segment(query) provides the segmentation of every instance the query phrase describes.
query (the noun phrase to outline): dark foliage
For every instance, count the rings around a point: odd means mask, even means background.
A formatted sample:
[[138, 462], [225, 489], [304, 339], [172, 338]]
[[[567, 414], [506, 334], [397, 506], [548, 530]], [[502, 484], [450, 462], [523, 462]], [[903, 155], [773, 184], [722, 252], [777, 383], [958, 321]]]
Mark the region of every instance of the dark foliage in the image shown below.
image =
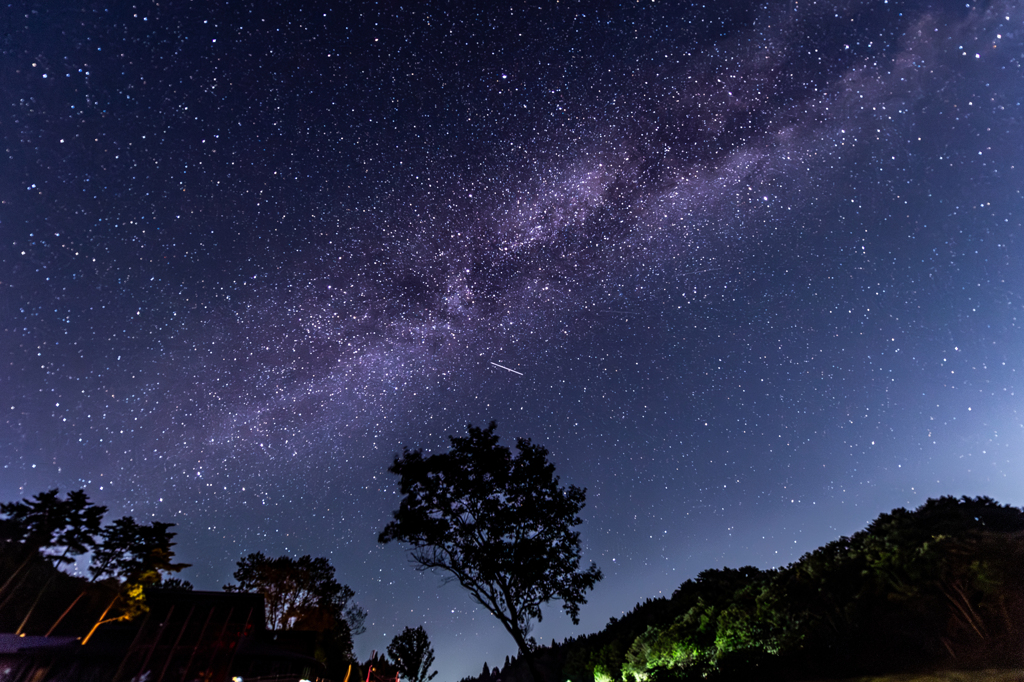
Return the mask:
[[535, 645], [529, 634], [533, 621], [542, 619], [541, 605], [553, 600], [561, 600], [565, 611], [575, 623], [586, 594], [602, 576], [595, 564], [580, 572], [580, 534], [572, 529], [580, 524], [579, 512], [584, 507], [585, 491], [575, 486], [560, 487], [546, 449], [525, 439], [517, 439], [515, 455], [498, 442], [493, 421], [486, 430], [468, 425], [468, 438], [450, 437], [451, 451], [425, 458], [421, 450], [405, 450], [388, 470], [400, 477], [402, 503], [378, 539], [383, 543], [398, 541], [412, 546], [412, 560], [423, 569], [442, 569], [469, 591], [471, 596], [502, 623], [527, 659]]
[[[543, 679], [577, 682], [681, 682], [689, 680], [774, 680], [839, 677], [945, 668], [1019, 667], [1024, 661], [1020, 643], [1024, 613], [1024, 511], [983, 498], [934, 498], [912, 512], [901, 508], [880, 516], [862, 532], [830, 542], [782, 569], [764, 571], [753, 567], [709, 570], [682, 584], [669, 599], [648, 600], [620, 619], [612, 619], [603, 631], [537, 651], [538, 657], [563, 662], [560, 670], [542, 666]], [[514, 682], [522, 679], [515, 662], [498, 676], [480, 676], [480, 682]]]
[[[4, 603], [0, 611], [0, 632], [14, 632], [36, 604], [34, 613], [22, 630], [28, 635], [43, 635], [55, 622], [57, 618], [76, 598], [86, 586], [86, 581], [82, 578], [70, 576], [54, 567], [51, 562], [36, 554], [31, 556], [0, 601]], [[55, 634], [84, 635], [109, 600], [108, 591], [98, 588], [80, 600], [75, 610]], [[0, 551], [0, 576], [10, 575], [22, 562], [17, 554], [10, 554]]]
[[58, 489], [54, 489], [21, 501], [0, 504], [0, 512], [3, 516], [0, 529], [5, 547], [20, 544], [23, 557], [39, 552], [57, 565], [74, 562], [73, 557], [86, 553], [95, 545], [95, 536], [99, 531], [102, 518], [107, 508], [92, 504], [83, 490], [69, 492], [64, 499], [60, 498]]
[[179, 572], [190, 565], [172, 562], [174, 554], [172, 548], [176, 543], [171, 541], [176, 534], [169, 530], [174, 524], [155, 521], [150, 524], [140, 524], [130, 517], [123, 517], [104, 527], [99, 532], [100, 539], [93, 552], [93, 560], [89, 570], [94, 580], [112, 576], [122, 582], [149, 586], [160, 582], [163, 573]]
[[[163, 574], [182, 570], [188, 564], [174, 563], [172, 524], [157, 522], [141, 526], [128, 517], [101, 527], [106, 508], [92, 504], [83, 490], [72, 491], [63, 499], [56, 488], [25, 500], [0, 505], [0, 530], [4, 561], [0, 567], [0, 604], [1, 622], [18, 634], [39, 634], [69, 631], [85, 635], [90, 629], [81, 624], [87, 620], [90, 625], [133, 617], [146, 610], [142, 588], [160, 581]], [[75, 556], [92, 552], [90, 571], [95, 579], [106, 578], [91, 584], [53, 569], [73, 562]]]
[[406, 627], [400, 634], [394, 637], [387, 650], [389, 658], [400, 673], [401, 678], [410, 682], [427, 682], [437, 675], [437, 671], [429, 672], [435, 659], [433, 650], [426, 632], [422, 627], [412, 628]]
[[316, 630], [320, 631], [332, 629], [338, 623], [345, 620], [345, 613], [354, 594], [350, 587], [336, 582], [334, 568], [326, 558], [306, 555], [296, 559], [286, 556], [269, 558], [261, 553], [253, 553], [237, 561], [238, 569], [232, 574], [238, 584], [223, 587], [228, 592], [251, 592], [264, 594], [268, 627], [272, 629]]
[[194, 588], [191, 582], [177, 578], [166, 578], [151, 586], [150, 590], [172, 590], [193, 591]]
[[280, 630], [304, 630], [317, 632], [317, 658], [335, 674], [354, 659], [352, 636], [361, 632], [366, 613], [357, 605], [350, 603], [355, 594], [349, 586], [336, 582], [334, 568], [326, 558], [306, 555], [296, 559], [286, 556], [269, 558], [261, 553], [253, 553], [239, 560], [233, 575], [238, 584], [224, 586], [225, 591], [261, 593], [264, 597], [268, 628]]

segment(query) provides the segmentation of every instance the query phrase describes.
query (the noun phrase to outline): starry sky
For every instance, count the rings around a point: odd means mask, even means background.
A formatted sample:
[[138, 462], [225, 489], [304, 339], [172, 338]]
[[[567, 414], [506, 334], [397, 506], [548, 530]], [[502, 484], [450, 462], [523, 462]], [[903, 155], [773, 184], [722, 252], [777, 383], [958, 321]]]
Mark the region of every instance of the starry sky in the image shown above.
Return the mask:
[[412, 569], [401, 547], [375, 543], [399, 498], [387, 465], [402, 446], [444, 450], [448, 436], [495, 419], [506, 444], [525, 436], [548, 447], [563, 481], [588, 488], [583, 553], [605, 572], [575, 628], [555, 605], [535, 632], [541, 642], [594, 631], [644, 598], [667, 593], [705, 567], [781, 565], [897, 506], [919, 506], [929, 495], [989, 495], [1004, 503], [1024, 504], [1024, 233], [1024, 8], [1019, 1], [894, 0], [670, 2], [397, 3], [381, 2], [11, 3], [0, 10], [0, 494], [5, 501], [54, 487], [85, 490], [111, 512], [177, 523], [179, 558], [195, 564], [181, 575], [201, 589], [219, 589], [246, 553], [327, 556], [370, 614], [356, 651], [382, 650], [404, 626], [426, 626], [443, 680], [451, 682], [515, 653], [512, 639], [458, 587]]

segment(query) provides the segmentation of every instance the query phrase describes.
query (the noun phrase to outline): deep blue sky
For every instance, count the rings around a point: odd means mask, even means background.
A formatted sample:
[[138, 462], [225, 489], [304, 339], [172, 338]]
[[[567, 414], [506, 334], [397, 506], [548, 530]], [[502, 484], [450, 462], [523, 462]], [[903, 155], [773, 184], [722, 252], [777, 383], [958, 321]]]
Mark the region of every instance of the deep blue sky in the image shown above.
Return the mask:
[[403, 626], [424, 625], [435, 644], [442, 681], [452, 682], [514, 652], [513, 641], [456, 586], [410, 569], [400, 547], [375, 544], [398, 499], [386, 466], [403, 446], [439, 449], [466, 424], [496, 420], [507, 444], [522, 435], [547, 446], [564, 481], [588, 488], [584, 554], [606, 572], [575, 628], [553, 608], [536, 633], [542, 641], [597, 630], [610, 618], [712, 566], [781, 565], [889, 510], [942, 494], [989, 495], [1005, 503], [1024, 504], [1022, 165], [1024, 161], [1024, 9], [1018, 1], [683, 3], [610, 3], [234, 3], [9, 4], [0, 16], [0, 499], [82, 487], [112, 512], [175, 522], [186, 577], [201, 588], [218, 589], [247, 552], [327, 555], [371, 615], [358, 651], [382, 650]]

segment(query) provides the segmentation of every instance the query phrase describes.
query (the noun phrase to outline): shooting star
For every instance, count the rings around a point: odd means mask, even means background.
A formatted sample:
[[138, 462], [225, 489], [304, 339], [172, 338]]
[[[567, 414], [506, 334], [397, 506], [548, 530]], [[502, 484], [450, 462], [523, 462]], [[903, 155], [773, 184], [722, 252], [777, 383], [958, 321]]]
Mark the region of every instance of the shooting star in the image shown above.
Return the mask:
[[499, 363], [489, 362], [494, 366], [508, 371], [518, 375], [523, 376], [523, 373], [502, 365], [498, 364]]

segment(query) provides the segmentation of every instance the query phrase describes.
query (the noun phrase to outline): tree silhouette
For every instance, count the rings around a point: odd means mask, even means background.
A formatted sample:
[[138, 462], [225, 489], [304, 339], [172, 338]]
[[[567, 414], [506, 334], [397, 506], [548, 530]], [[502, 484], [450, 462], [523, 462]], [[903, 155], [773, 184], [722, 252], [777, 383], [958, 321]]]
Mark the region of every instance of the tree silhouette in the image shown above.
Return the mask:
[[541, 621], [541, 604], [560, 599], [567, 614], [577, 624], [580, 606], [586, 602], [585, 594], [603, 575], [593, 563], [586, 571], [578, 571], [581, 557], [579, 533], [571, 530], [582, 522], [578, 515], [584, 504], [586, 491], [575, 486], [560, 487], [546, 448], [518, 438], [516, 455], [499, 444], [494, 421], [485, 430], [468, 425], [469, 437], [450, 437], [452, 447], [449, 452], [424, 458], [422, 451], [405, 449], [401, 457], [396, 457], [388, 471], [400, 477], [401, 505], [378, 538], [381, 543], [398, 541], [412, 546], [411, 559], [422, 569], [442, 569], [463, 586], [473, 598], [499, 620], [513, 638], [537, 680], [538, 676], [531, 653], [536, 644], [529, 634], [534, 620]]
[[350, 613], [361, 629], [365, 613], [357, 605], [348, 606], [355, 593], [348, 586], [339, 584], [335, 578], [335, 570], [325, 557], [312, 558], [308, 555], [296, 559], [286, 556], [271, 559], [260, 553], [253, 553], [237, 562], [238, 568], [233, 575], [238, 584], [224, 586], [225, 591], [259, 593], [264, 595], [268, 628], [277, 629], [315, 630], [322, 631], [334, 628], [342, 620], [348, 625], [346, 614]]
[[168, 590], [193, 591], [194, 587], [191, 582], [174, 577], [170, 578], [165, 578], [150, 587], [149, 589]]
[[[94, 543], [93, 538], [98, 531], [106, 507], [91, 504], [83, 490], [71, 491], [64, 500], [60, 498], [58, 489], [36, 494], [32, 499], [0, 504], [0, 514], [4, 515], [2, 526], [5, 544], [20, 543], [28, 555], [48, 549], [64, 547], [59, 554], [44, 555], [56, 565], [73, 562], [72, 556], [83, 554], [89, 550]], [[0, 592], [6, 588], [6, 582]]]
[[163, 573], [180, 572], [190, 564], [173, 563], [174, 552], [171, 548], [176, 544], [170, 540], [177, 534], [168, 530], [176, 524], [155, 521], [150, 524], [139, 524], [130, 516], [118, 519], [98, 532], [101, 539], [93, 553], [93, 562], [89, 569], [94, 581], [106, 577], [113, 577], [124, 583], [139, 584], [145, 587], [159, 583]]
[[[60, 499], [58, 488], [36, 494], [32, 499], [0, 504], [0, 514], [4, 515], [2, 526], [5, 545], [22, 544], [23, 559], [0, 587], [0, 596], [7, 590], [13, 581], [25, 568], [34, 556], [41, 555], [58, 566], [74, 562], [73, 556], [84, 554], [95, 545], [95, 535], [100, 531], [100, 524], [107, 507], [92, 504], [83, 490], [71, 491], [64, 499]], [[18, 630], [20, 632], [37, 605], [40, 597], [52, 580], [52, 575], [40, 590]], [[0, 603], [1, 609], [18, 589], [14, 589]], [[46, 549], [53, 549], [53, 553], [46, 553]]]
[[336, 582], [334, 567], [323, 557], [313, 558], [308, 555], [296, 559], [286, 556], [271, 559], [258, 552], [240, 559], [233, 575], [238, 584], [224, 586], [225, 591], [259, 593], [264, 596], [267, 626], [272, 629], [317, 631], [317, 658], [326, 662], [328, 669], [339, 673], [342, 665], [354, 660], [352, 635], [363, 632], [366, 612], [351, 601], [355, 594], [350, 587]]
[[387, 650], [389, 657], [404, 679], [410, 682], [427, 682], [437, 675], [437, 671], [429, 672], [435, 659], [433, 649], [430, 644], [429, 638], [423, 627], [414, 628], [406, 627], [400, 634], [394, 637]]
[[[155, 521], [150, 524], [140, 524], [127, 515], [98, 530], [99, 540], [95, 546], [89, 570], [93, 577], [93, 582], [107, 578], [114, 593], [107, 608], [96, 622], [86, 639], [103, 623], [131, 619], [147, 610], [143, 589], [161, 583], [164, 574], [179, 572], [191, 564], [174, 563], [173, 538], [177, 534], [169, 530], [174, 524]], [[50, 629], [51, 633], [85, 593], [85, 589]]]

